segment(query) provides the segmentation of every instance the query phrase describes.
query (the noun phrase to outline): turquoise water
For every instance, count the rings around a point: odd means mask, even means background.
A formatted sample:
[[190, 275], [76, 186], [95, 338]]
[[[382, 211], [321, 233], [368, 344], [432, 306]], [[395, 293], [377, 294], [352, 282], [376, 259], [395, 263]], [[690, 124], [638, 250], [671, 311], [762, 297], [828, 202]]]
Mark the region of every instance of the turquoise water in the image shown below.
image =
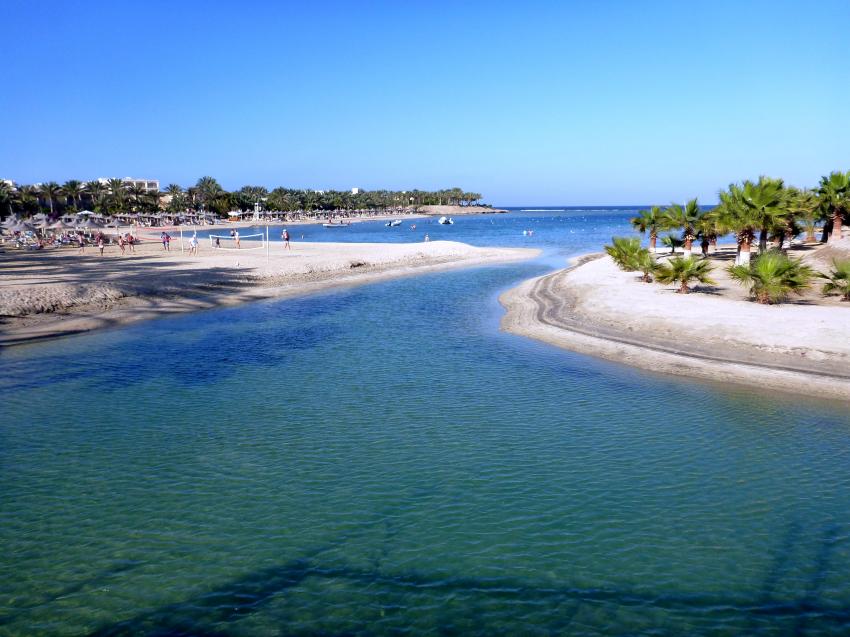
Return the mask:
[[119, 330], [8, 350], [0, 353], [0, 389], [4, 400], [0, 441], [0, 635], [627, 634], [639, 635], [846, 634], [850, 628], [850, 416], [844, 406], [648, 373], [562, 351], [498, 331], [498, 291], [544, 271], [559, 250], [580, 252], [626, 220], [616, 215], [563, 248], [548, 249], [544, 261], [419, 276], [304, 298], [260, 303], [145, 323]]

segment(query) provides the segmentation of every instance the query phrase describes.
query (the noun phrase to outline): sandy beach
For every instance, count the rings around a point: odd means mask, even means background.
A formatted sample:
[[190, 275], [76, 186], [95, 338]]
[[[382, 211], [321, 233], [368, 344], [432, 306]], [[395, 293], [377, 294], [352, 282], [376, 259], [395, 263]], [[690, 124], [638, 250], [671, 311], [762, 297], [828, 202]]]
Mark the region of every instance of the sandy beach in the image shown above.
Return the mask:
[[0, 254], [2, 281], [0, 291], [0, 345], [7, 346], [117, 326], [166, 315], [246, 302], [266, 298], [295, 296], [344, 285], [352, 285], [451, 268], [507, 262], [531, 258], [539, 252], [529, 249], [479, 248], [456, 242], [440, 241], [410, 244], [292, 243], [292, 250], [284, 250], [281, 243], [272, 244], [268, 258], [264, 249], [250, 250], [251, 242], [243, 241], [243, 250], [215, 250], [203, 241], [197, 256], [181, 253], [179, 241], [173, 242], [169, 253], [164, 251], [160, 242], [148, 241], [136, 247], [135, 254], [121, 255], [117, 246], [108, 246], [102, 258], [92, 246], [81, 255], [73, 248], [29, 252], [15, 251]]
[[[746, 292], [728, 279], [728, 275], [717, 264], [712, 275], [718, 284], [688, 295], [676, 294], [672, 286], [641, 283], [633, 273], [623, 272], [607, 256], [590, 255], [575, 261], [573, 267], [528, 281], [502, 295], [500, 300], [507, 310], [502, 329], [576, 351], [659, 372], [686, 375], [715, 381], [742, 383], [836, 399], [850, 399], [850, 306], [837, 300], [817, 300], [818, 305], [811, 304], [818, 295], [816, 288], [800, 301], [781, 305], [761, 305], [747, 300]], [[824, 259], [835, 255], [825, 250], [805, 257], [825, 270]]]

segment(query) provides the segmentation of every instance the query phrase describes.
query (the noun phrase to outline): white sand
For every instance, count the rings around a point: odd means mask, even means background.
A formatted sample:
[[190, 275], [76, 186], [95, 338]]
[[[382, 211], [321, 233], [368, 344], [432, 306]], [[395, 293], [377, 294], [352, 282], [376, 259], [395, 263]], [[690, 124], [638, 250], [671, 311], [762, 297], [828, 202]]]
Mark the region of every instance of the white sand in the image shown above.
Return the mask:
[[502, 328], [570, 349], [661, 372], [689, 375], [713, 380], [741, 382], [767, 387], [787, 389], [833, 398], [850, 399], [850, 304], [826, 300], [823, 305], [786, 304], [770, 306], [753, 303], [737, 286], [727, 289], [728, 278], [718, 270], [718, 289], [709, 293], [676, 294], [673, 287], [639, 282], [634, 273], [621, 272], [607, 257], [527, 282], [503, 295], [501, 301], [508, 310]]
[[[6, 253], [0, 256], [0, 314], [3, 318], [0, 344], [9, 345], [87, 331], [164, 315], [272, 297], [292, 296], [343, 285], [355, 285], [382, 279], [450, 268], [520, 260], [536, 256], [537, 250], [478, 248], [457, 242], [439, 241], [411, 244], [308, 243], [292, 242], [292, 250], [284, 250], [280, 242], [272, 244], [268, 260], [265, 250], [216, 250], [203, 242], [198, 256], [181, 255], [179, 241], [173, 241], [171, 251], [166, 254], [159, 243], [147, 242], [137, 247], [134, 255], [121, 256], [117, 246], [109, 246], [101, 258], [96, 248], [87, 248], [82, 256], [74, 249]], [[249, 241], [242, 241], [243, 249], [253, 246]]]

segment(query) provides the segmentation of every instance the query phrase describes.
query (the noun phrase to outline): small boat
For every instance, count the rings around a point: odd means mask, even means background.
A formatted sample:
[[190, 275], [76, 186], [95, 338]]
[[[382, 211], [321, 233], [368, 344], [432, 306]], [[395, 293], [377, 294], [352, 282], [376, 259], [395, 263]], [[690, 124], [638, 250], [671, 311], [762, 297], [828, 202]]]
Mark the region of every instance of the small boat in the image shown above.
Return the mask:
[[451, 225], [454, 223], [452, 219], [447, 217], [443, 216], [438, 221], [439, 224], [446, 225]]
[[402, 224], [402, 220], [390, 220], [392, 221], [388, 221], [385, 225], [387, 227], [396, 227], [401, 225]]
[[352, 224], [346, 223], [335, 223], [329, 222], [331, 223], [322, 223], [323, 227], [328, 228], [341, 228], [348, 227]]

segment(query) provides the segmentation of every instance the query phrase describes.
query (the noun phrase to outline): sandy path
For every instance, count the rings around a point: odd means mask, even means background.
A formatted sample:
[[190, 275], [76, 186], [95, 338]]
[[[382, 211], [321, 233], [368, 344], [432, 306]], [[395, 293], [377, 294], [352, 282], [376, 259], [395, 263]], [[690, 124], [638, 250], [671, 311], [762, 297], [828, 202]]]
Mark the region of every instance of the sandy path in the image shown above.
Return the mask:
[[[539, 251], [524, 249], [479, 248], [456, 242], [436, 241], [416, 244], [294, 243], [288, 251], [279, 242], [272, 245], [267, 259], [265, 250], [213, 250], [207, 242], [196, 257], [180, 253], [179, 242], [165, 253], [160, 243], [145, 243], [136, 248], [136, 254], [122, 256], [117, 247], [109, 246], [103, 258], [91, 247], [82, 256], [72, 249], [0, 254], [0, 345], [12, 345], [121, 325], [158, 316], [240, 303], [265, 298], [295, 296], [344, 285], [353, 285], [450, 268], [516, 261], [534, 257]], [[250, 242], [242, 241], [243, 248], [252, 247]]]
[[505, 330], [535, 338], [558, 346], [660, 372], [687, 375], [716, 381], [737, 382], [840, 399], [850, 399], [850, 307], [833, 303], [824, 306], [802, 305], [766, 306], [735, 298], [744, 296], [736, 287], [719, 296], [705, 294], [677, 295], [671, 287], [638, 282], [634, 274], [622, 272], [605, 256], [524, 283], [502, 295], [501, 301], [508, 311], [501, 324]]

